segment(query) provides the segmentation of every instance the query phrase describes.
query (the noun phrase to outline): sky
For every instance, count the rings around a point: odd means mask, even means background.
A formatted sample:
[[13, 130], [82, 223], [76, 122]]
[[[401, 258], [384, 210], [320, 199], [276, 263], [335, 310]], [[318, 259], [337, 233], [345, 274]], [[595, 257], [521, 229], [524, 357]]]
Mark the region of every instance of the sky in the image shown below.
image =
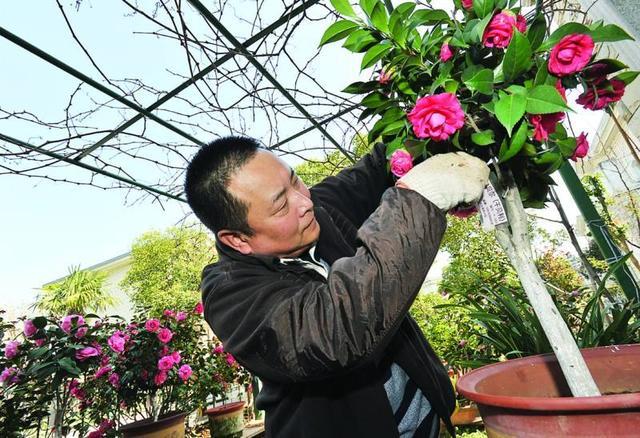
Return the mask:
[[[0, 175], [0, 307], [23, 308], [34, 301], [38, 287], [65, 275], [70, 267], [77, 265], [85, 268], [129, 251], [132, 241], [146, 231], [165, 228], [180, 223], [190, 211], [179, 201], [163, 200], [162, 205], [147, 197], [140, 200], [140, 193], [123, 190], [101, 190], [97, 188], [12, 175]], [[75, 2], [67, 0], [63, 4], [72, 20], [77, 33], [99, 57], [110, 77], [137, 77], [149, 83], [169, 89], [179, 82], [168, 70], [183, 67], [183, 56], [172, 46], [132, 33], [137, 30], [125, 16], [119, 2], [102, 2], [85, 0], [78, 12], [72, 7]], [[70, 93], [77, 85], [62, 73], [4, 39], [0, 39], [0, 59], [3, 65], [0, 73], [1, 107], [28, 109], [45, 118], [55, 119], [63, 109]], [[35, 45], [55, 54], [66, 62], [98, 79], [98, 75], [81, 51], [72, 41], [54, 2], [26, 0], [19, 2], [5, 2], [0, 9], [0, 25]], [[342, 57], [344, 75], [335, 75], [335, 64], [312, 73], [334, 80], [336, 92], [357, 77], [359, 57]], [[46, 132], [34, 132], [21, 123], [0, 120], [0, 131], [21, 139], [36, 142], [50, 135]], [[571, 119], [577, 131], [594, 132], [600, 115], [579, 111]], [[104, 128], [115, 127], [123, 120], [106, 113], [91, 122]], [[572, 218], [578, 215], [573, 202], [564, 189], [559, 193]], [[317, 26], [309, 31], [308, 38], [313, 49], [319, 36]], [[88, 171], [66, 167], [55, 171], [79, 175]], [[294, 133], [302, 127], [292, 121], [292, 126], [281, 127]], [[338, 48], [328, 47], [327, 52], [331, 55]], [[88, 92], [80, 98], [92, 98]], [[540, 214], [554, 216], [553, 211]]]

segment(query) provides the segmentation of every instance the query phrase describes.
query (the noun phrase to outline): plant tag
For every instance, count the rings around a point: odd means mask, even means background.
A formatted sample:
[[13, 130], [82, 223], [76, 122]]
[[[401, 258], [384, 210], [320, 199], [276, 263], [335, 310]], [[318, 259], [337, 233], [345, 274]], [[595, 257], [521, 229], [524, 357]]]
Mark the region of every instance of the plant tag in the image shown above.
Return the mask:
[[508, 222], [506, 214], [500, 197], [491, 183], [489, 182], [487, 186], [485, 187], [482, 198], [479, 204], [479, 208], [481, 215], [481, 220], [484, 231], [490, 231], [494, 229], [496, 225], [502, 224]]

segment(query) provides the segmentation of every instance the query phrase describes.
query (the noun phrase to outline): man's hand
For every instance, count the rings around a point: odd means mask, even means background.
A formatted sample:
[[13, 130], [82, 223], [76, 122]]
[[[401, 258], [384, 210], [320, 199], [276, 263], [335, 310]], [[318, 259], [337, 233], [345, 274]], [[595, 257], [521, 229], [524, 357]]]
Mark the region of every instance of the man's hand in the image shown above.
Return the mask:
[[396, 186], [415, 190], [442, 210], [446, 212], [461, 204], [476, 204], [481, 197], [484, 188], [488, 183], [490, 169], [483, 161], [464, 152], [437, 154], [416, 166], [398, 180]]

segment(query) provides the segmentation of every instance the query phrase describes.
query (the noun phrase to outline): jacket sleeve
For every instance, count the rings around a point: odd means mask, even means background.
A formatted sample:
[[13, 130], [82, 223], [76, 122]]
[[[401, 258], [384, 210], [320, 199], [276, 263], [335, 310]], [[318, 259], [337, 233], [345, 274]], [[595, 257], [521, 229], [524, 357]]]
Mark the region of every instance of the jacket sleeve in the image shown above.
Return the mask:
[[206, 318], [219, 338], [241, 364], [263, 379], [282, 383], [318, 380], [339, 375], [379, 358], [398, 328], [419, 290], [436, 254], [446, 226], [446, 219], [436, 206], [411, 190], [391, 188], [385, 194], [379, 207], [358, 231], [359, 246], [354, 257], [339, 258], [331, 267], [327, 281], [296, 282], [296, 275], [285, 274], [278, 280], [238, 275], [240, 283], [219, 277], [215, 284], [204, 282]]
[[311, 192], [314, 198], [337, 209], [343, 213], [358, 229], [378, 206], [385, 190], [393, 185], [393, 179], [387, 167], [386, 146], [381, 143], [377, 143], [372, 150], [352, 166], [344, 169], [334, 176], [328, 177], [311, 188]]

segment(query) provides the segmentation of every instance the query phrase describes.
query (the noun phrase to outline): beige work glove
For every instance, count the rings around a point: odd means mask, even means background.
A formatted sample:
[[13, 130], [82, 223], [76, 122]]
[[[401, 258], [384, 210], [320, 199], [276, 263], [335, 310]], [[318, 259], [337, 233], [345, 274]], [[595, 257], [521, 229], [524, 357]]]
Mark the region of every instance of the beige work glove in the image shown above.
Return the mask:
[[398, 180], [397, 186], [414, 190], [433, 203], [443, 211], [446, 212], [461, 204], [475, 204], [480, 200], [483, 190], [488, 183], [490, 169], [483, 161], [464, 152], [457, 152], [434, 155], [413, 168]]

